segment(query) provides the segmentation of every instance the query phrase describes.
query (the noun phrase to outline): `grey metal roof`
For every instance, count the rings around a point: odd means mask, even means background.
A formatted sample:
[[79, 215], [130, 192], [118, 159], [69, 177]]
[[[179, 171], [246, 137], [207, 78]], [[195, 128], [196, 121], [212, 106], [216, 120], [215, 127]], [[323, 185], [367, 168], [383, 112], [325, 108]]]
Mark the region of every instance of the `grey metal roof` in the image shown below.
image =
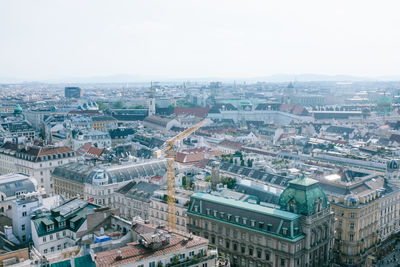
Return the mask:
[[17, 192], [34, 192], [35, 190], [35, 186], [33, 183], [29, 178], [30, 177], [20, 174], [6, 174], [8, 175], [4, 175], [0, 176], [0, 192], [2, 192], [8, 197], [14, 196]]

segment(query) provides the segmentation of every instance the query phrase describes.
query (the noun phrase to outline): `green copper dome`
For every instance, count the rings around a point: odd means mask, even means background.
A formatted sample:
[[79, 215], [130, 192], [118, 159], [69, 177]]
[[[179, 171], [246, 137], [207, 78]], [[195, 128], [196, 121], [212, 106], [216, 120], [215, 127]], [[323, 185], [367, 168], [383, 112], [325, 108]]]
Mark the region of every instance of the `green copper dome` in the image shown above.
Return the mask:
[[22, 110], [23, 111], [21, 106], [18, 104], [17, 104], [14, 109], [14, 114], [22, 114]]
[[289, 182], [289, 185], [281, 194], [278, 202], [282, 210], [285, 210], [291, 212], [308, 216], [320, 211], [326, 208], [328, 204], [327, 198], [325, 194], [322, 190], [317, 181], [309, 178], [302, 177], [302, 178], [295, 179]]

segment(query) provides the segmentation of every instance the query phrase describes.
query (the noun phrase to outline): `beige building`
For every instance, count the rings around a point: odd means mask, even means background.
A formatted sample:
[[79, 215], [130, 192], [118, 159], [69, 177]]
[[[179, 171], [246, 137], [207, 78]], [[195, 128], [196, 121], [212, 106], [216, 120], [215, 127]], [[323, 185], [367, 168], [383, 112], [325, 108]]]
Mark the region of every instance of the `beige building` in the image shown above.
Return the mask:
[[96, 166], [80, 163], [72, 163], [56, 168], [52, 174], [54, 181], [56, 194], [62, 195], [68, 199], [79, 196], [98, 205], [113, 207], [119, 207], [119, 204], [114, 205], [114, 201], [121, 204], [125, 209], [125, 203], [119, 202], [115, 195], [118, 190], [132, 181], [138, 182], [150, 180], [153, 176], [164, 175], [166, 168], [166, 164], [165, 160], [151, 160], [142, 162], [130, 162], [120, 165], [100, 165]]
[[155, 191], [159, 189], [159, 186], [155, 184], [152, 184], [142, 181], [137, 182], [133, 181], [126, 185], [115, 192], [113, 198], [113, 208], [119, 209], [121, 217], [131, 220], [135, 217], [139, 217], [144, 220], [149, 220], [150, 209], [151, 197]]
[[[151, 198], [150, 209], [150, 214], [149, 219], [151, 224], [158, 226], [163, 225], [168, 227], [168, 211], [167, 194], [166, 190], [157, 190]], [[187, 225], [187, 210], [190, 199], [190, 196], [193, 192], [181, 189], [176, 189], [175, 197], [176, 201], [175, 207], [176, 211], [176, 229], [180, 231], [186, 232], [187, 230], [186, 223]]]
[[396, 187], [388, 184], [384, 177], [377, 173], [372, 173], [349, 182], [350, 181], [335, 180], [337, 181], [320, 180], [321, 186], [328, 197], [335, 214], [335, 244], [334, 248], [335, 256], [335, 261], [342, 266], [361, 266], [366, 263], [368, 255], [375, 253], [380, 243], [384, 241], [393, 234], [398, 232], [400, 228], [399, 222], [400, 216], [399, 212], [400, 192]]
[[61, 166], [70, 162], [74, 162], [78, 159], [76, 153], [68, 147], [51, 147], [29, 146], [24, 146], [13, 143], [5, 143], [0, 149], [0, 174], [17, 173], [22, 173], [36, 179], [40, 188], [44, 189], [47, 195], [54, 195], [54, 183], [51, 174], [56, 167]]

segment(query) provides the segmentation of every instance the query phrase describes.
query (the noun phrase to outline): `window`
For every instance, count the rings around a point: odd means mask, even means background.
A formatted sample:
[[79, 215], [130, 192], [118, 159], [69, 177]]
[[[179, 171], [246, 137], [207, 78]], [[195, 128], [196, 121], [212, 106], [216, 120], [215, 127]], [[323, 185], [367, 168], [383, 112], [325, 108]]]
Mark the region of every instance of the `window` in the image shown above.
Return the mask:
[[354, 241], [354, 234], [350, 234], [349, 237], [349, 241], [352, 242]]
[[21, 230], [24, 231], [25, 231], [25, 224], [22, 224], [21, 226]]
[[243, 253], [244, 255], [246, 248], [243, 246], [241, 246], [241, 253]]
[[228, 241], [226, 241], [226, 248], [229, 249], [230, 247], [230, 242]]
[[25, 217], [27, 216], [27, 212], [25, 210], [23, 213], [22, 211], [22, 216]]
[[144, 267], [144, 265], [142, 264], [140, 265], [137, 266], [139, 267]]
[[44, 238], [43, 236], [43, 242], [46, 242], [47, 241], [45, 236]]
[[24, 234], [22, 237], [22, 241], [25, 242], [26, 240], [26, 236]]
[[351, 212], [353, 213], [350, 213], [350, 217], [353, 218], [355, 218], [355, 213]]
[[281, 266], [282, 267], [286, 266], [285, 265], [285, 259], [281, 259], [280, 263], [282, 264], [280, 264]]
[[60, 243], [57, 247], [57, 250], [61, 250], [61, 245]]
[[270, 259], [270, 253], [269, 252], [265, 252], [265, 257], [266, 261], [269, 261]]
[[257, 250], [257, 257], [260, 258], [262, 257], [262, 251], [261, 250]]
[[64, 243], [64, 249], [67, 248], [67, 243]]
[[253, 256], [253, 248], [249, 248], [249, 255], [252, 256]]
[[353, 231], [354, 231], [355, 224], [353, 223], [355, 222], [350, 222], [350, 230]]
[[47, 254], [48, 252], [48, 250], [46, 249], [44, 249], [44, 254]]
[[189, 253], [189, 257], [193, 257], [194, 255], [194, 251], [190, 251]]
[[50, 235], [50, 240], [53, 240], [53, 235]]
[[53, 247], [51, 247], [51, 252], [54, 252], [55, 248]]
[[179, 257], [180, 260], [184, 260], [185, 258], [185, 254], [183, 253], [184, 254], [180, 254]]
[[236, 251], [237, 251], [237, 244], [235, 242], [233, 245], [233, 250]]
[[149, 265], [149, 267], [155, 267], [155, 262], [150, 262]]

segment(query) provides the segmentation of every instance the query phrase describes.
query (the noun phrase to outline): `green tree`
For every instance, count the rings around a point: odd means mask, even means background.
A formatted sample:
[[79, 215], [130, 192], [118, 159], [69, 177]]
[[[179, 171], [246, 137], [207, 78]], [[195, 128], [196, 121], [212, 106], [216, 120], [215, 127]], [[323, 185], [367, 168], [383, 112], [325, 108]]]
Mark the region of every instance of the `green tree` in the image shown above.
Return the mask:
[[221, 183], [227, 186], [228, 189], [232, 189], [234, 188], [236, 184], [236, 180], [234, 178], [228, 177], [224, 177], [226, 178], [222, 178]]
[[179, 262], [179, 258], [178, 255], [175, 254], [171, 259], [171, 261], [173, 264], [177, 264]]
[[97, 101], [96, 102], [100, 110], [105, 110], [109, 107], [107, 105], [102, 102], [102, 101], [99, 100]]
[[241, 159], [241, 164], [239, 165], [244, 166], [245, 166], [244, 161], [245, 160]]
[[208, 175], [205, 179], [206, 182], [210, 182], [211, 180], [211, 175]]
[[186, 176], [183, 176], [182, 179], [182, 186], [184, 186], [185, 187], [187, 183], [187, 179]]
[[123, 101], [119, 100], [120, 101], [115, 102], [113, 106], [113, 108], [118, 109], [123, 109], [124, 108], [124, 104]]
[[233, 158], [230, 158], [229, 163], [233, 164], [231, 163], [233, 163]]

